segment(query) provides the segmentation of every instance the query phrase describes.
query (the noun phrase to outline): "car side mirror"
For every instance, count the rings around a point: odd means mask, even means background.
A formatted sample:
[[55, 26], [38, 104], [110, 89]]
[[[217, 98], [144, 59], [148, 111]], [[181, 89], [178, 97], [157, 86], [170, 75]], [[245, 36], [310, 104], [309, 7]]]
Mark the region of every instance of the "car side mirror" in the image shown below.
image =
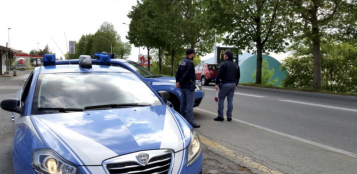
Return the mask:
[[166, 91], [158, 91], [158, 95], [165, 101], [166, 101], [170, 98], [170, 94]]
[[17, 113], [22, 114], [23, 110], [22, 106], [21, 108], [20, 105], [20, 101], [17, 99], [6, 99], [1, 102], [1, 107], [2, 109], [10, 112], [14, 112]]

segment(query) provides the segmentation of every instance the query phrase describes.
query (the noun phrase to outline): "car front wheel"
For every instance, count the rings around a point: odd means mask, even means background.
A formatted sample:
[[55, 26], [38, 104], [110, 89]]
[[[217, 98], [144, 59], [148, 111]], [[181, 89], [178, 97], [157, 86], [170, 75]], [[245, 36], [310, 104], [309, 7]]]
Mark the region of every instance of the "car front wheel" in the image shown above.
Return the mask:
[[172, 108], [179, 112], [180, 110], [180, 105], [178, 100], [171, 95], [170, 94], [170, 98], [166, 101], [166, 105], [167, 105]]
[[201, 80], [201, 85], [203, 86], [207, 86], [208, 84], [208, 82], [206, 78], [204, 77], [202, 77]]

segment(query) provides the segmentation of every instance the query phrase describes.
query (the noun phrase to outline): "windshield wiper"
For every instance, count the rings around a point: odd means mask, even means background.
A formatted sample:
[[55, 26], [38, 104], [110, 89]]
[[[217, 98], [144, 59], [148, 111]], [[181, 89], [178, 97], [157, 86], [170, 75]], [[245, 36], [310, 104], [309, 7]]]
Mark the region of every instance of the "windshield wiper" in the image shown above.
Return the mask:
[[84, 107], [84, 110], [98, 109], [105, 108], [121, 108], [125, 107], [123, 108], [130, 107], [137, 107], [152, 106], [150, 105], [141, 105], [137, 103], [126, 103], [124, 104], [110, 104], [100, 105], [88, 106]]
[[38, 108], [38, 111], [51, 111], [66, 112], [81, 112], [85, 110], [81, 108], [66, 108], [62, 107], [60, 108]]

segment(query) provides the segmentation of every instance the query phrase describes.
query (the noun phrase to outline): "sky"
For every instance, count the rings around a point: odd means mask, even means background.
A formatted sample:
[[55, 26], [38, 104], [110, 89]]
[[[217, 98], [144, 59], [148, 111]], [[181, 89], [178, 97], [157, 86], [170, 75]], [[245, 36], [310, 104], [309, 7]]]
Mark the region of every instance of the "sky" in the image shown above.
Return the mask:
[[[29, 53], [31, 49], [44, 48], [47, 43], [50, 49], [56, 53], [56, 57], [62, 57], [67, 51], [66, 41], [78, 41], [82, 34], [94, 33], [98, 30], [102, 23], [106, 21], [112, 23], [121, 37], [122, 41], [127, 42], [126, 36], [129, 29], [128, 25], [122, 23], [130, 24], [130, 19], [126, 16], [132, 8], [137, 3], [136, 0], [48, 0], [2, 0], [0, 12], [1, 19], [0, 26], [0, 45], [5, 46], [8, 41], [8, 28], [11, 28], [10, 33], [10, 47], [16, 49]], [[137, 60], [139, 49], [132, 46], [132, 50], [130, 59]]]
[[[5, 46], [8, 41], [8, 37], [10, 34], [10, 47], [28, 53], [33, 49], [43, 49], [47, 44], [51, 51], [55, 52], [57, 57], [63, 57], [67, 50], [68, 41], [78, 41], [82, 34], [95, 33], [104, 21], [112, 23], [124, 42], [128, 41], [126, 38], [129, 28], [130, 19], [126, 16], [137, 3], [137, 0], [47, 0], [2, 0], [0, 12], [1, 19], [0, 26], [0, 45]], [[139, 48], [132, 46], [132, 50], [129, 59], [137, 61], [139, 52]], [[280, 60], [286, 57], [286, 54], [279, 54], [276, 58]], [[213, 57], [213, 54], [208, 54], [201, 59]], [[141, 49], [141, 53], [146, 53], [146, 50]], [[7, 28], [11, 28], [9, 33]]]

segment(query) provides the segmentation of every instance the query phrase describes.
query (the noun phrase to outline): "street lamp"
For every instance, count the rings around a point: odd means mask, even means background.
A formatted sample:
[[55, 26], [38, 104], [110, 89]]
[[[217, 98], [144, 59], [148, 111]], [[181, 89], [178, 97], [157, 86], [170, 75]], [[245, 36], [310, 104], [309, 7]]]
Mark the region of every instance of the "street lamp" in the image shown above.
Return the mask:
[[98, 36], [101, 38], [106, 40], [111, 43], [111, 54], [112, 52], [112, 42], [108, 39], [101, 36]]
[[[128, 26], [130, 25], [124, 22], [121, 24], [125, 25], [129, 25]], [[139, 56], [140, 54], [140, 46], [138, 47], [139, 49]]]
[[10, 32], [11, 28], [8, 28], [8, 48], [12, 48], [10, 46]]

